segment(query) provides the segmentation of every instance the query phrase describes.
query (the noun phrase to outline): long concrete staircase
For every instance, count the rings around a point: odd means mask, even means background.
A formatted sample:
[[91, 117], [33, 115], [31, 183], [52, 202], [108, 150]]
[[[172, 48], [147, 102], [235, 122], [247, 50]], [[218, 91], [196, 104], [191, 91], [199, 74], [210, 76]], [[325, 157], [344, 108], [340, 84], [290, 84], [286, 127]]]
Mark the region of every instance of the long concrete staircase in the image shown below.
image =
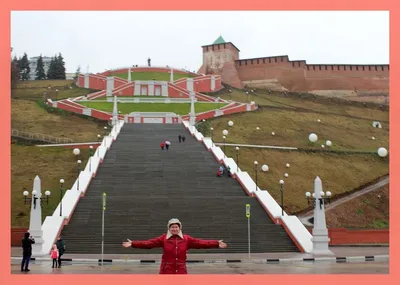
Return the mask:
[[[118, 138], [111, 147], [84, 197], [80, 200], [69, 224], [64, 227], [62, 235], [67, 245], [68, 253], [101, 253], [102, 207], [102, 193], [107, 192], [107, 206], [105, 214], [105, 254], [160, 253], [162, 249], [125, 249], [121, 245], [126, 239], [141, 240], [156, 237], [166, 232], [168, 219], [179, 218], [183, 225], [183, 232], [197, 238], [212, 239], [223, 239], [228, 245], [227, 249], [192, 250], [197, 253], [234, 253], [248, 252], [248, 242], [247, 219], [245, 215], [245, 204], [251, 204], [252, 215], [251, 220], [251, 252], [297, 252], [297, 248], [281, 225], [275, 225], [257, 200], [247, 196], [238, 182], [234, 179], [226, 177], [216, 178], [218, 164], [210, 151], [206, 151], [203, 145], [195, 140], [182, 125], [162, 124], [125, 124]], [[166, 140], [171, 141], [170, 150], [161, 151], [159, 144]], [[186, 135], [186, 141], [179, 144], [177, 138], [180, 133]]]

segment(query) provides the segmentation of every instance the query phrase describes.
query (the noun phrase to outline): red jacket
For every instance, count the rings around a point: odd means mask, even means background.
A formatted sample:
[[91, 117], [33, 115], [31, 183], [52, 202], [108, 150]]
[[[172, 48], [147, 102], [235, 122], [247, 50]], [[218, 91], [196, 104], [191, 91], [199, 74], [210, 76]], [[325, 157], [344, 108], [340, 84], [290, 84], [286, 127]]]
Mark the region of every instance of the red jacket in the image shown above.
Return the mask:
[[219, 248], [219, 240], [203, 240], [194, 238], [188, 235], [183, 235], [183, 239], [179, 236], [172, 236], [167, 241], [165, 233], [159, 237], [143, 241], [132, 241], [132, 247], [137, 248], [152, 249], [150, 248], [162, 247], [163, 251], [159, 274], [187, 274], [186, 262], [187, 258], [186, 254], [188, 249], [198, 248], [196, 249], [205, 248]]

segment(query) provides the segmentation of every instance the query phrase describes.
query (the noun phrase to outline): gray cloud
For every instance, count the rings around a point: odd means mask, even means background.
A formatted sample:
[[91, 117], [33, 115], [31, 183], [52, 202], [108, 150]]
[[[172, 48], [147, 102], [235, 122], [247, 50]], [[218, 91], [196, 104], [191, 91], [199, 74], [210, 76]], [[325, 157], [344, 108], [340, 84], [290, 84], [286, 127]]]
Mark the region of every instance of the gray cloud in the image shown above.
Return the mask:
[[289, 55], [290, 60], [305, 60], [311, 64], [389, 64], [389, 11], [335, 12], [321, 12], [317, 11], [303, 12], [264, 12], [260, 11], [220, 12], [185, 11], [181, 12], [148, 12], [126, 11], [118, 12], [54, 11], [16, 11], [11, 13], [11, 44], [14, 49], [13, 54], [20, 56], [26, 51], [29, 57], [41, 54], [48, 56], [61, 52], [65, 58], [67, 72], [74, 72], [79, 64], [85, 72], [87, 64], [92, 72], [100, 72], [106, 69], [127, 66], [135, 64], [146, 65], [148, 56], [152, 59], [152, 65], [171, 66], [196, 70], [201, 66], [202, 60], [201, 46], [210, 44], [221, 34], [226, 41], [231, 41], [241, 50], [240, 58], [249, 58], [282, 55]]

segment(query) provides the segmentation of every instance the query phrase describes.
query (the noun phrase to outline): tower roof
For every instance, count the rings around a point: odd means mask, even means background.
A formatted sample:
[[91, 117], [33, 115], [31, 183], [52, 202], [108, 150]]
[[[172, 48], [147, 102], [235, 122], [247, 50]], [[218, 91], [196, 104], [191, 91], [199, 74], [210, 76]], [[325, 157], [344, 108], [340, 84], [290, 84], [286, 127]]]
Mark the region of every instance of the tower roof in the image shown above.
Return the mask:
[[222, 44], [227, 42], [223, 39], [222, 35], [221, 34], [213, 43], [214, 44]]
[[227, 44], [229, 43], [240, 52], [240, 50], [231, 42], [226, 42], [222, 36], [221, 34], [212, 44], [202, 46], [202, 47], [206, 47], [220, 44]]

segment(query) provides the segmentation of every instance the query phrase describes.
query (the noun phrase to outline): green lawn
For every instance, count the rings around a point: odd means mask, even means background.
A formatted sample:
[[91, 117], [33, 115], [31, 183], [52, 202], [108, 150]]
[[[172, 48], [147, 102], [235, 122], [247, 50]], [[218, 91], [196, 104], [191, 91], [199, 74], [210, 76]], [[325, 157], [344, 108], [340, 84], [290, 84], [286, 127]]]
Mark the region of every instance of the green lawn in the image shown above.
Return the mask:
[[[149, 96], [143, 95], [145, 96], [120, 96], [123, 98], [151, 98], [149, 99], [154, 98], [167, 98], [169, 97], [161, 96]], [[100, 101], [107, 100], [107, 97], [105, 96], [103, 97], [92, 99], [92, 101]]]
[[[190, 111], [190, 103], [171, 103], [167, 104], [163, 103], [119, 103], [118, 106], [118, 110], [123, 114], [128, 114], [132, 112], [172, 112], [181, 115], [187, 115]], [[83, 105], [93, 109], [96, 109], [108, 112], [113, 112], [113, 102], [79, 102]], [[215, 109], [220, 108], [226, 105], [221, 103], [195, 103], [195, 112], [199, 113]]]
[[[154, 80], [152, 79], [159, 81], [169, 81], [170, 79], [170, 74], [167, 72], [131, 72], [131, 77], [132, 81], [137, 80]], [[174, 73], [174, 80], [177, 80], [183, 78], [190, 78], [194, 77], [193, 75], [189, 74], [182, 74]], [[119, 77], [124, 79], [128, 79], [128, 72], [126, 73], [116, 73], [109, 76], [112, 76]]]

